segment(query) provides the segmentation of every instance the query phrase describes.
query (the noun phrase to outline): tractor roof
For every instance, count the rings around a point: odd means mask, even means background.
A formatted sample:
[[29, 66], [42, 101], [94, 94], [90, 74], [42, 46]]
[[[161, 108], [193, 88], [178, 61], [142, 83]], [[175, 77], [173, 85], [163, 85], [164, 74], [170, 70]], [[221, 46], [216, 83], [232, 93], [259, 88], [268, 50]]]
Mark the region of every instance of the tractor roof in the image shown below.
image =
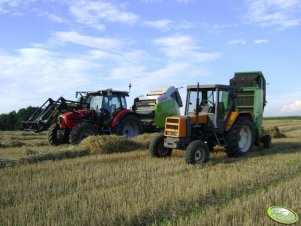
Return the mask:
[[[207, 85], [199, 85], [199, 89], [202, 90], [217, 90], [215, 89], [224, 90], [229, 90], [233, 89], [232, 87], [228, 85], [214, 84], [211, 84]], [[194, 90], [196, 91], [198, 87], [197, 85], [188, 85], [187, 88], [187, 90]]]
[[89, 96], [90, 95], [105, 95], [109, 96], [113, 95], [122, 96], [129, 96], [129, 92], [125, 91], [114, 90], [110, 89], [108, 89], [104, 90], [92, 91], [87, 92]]

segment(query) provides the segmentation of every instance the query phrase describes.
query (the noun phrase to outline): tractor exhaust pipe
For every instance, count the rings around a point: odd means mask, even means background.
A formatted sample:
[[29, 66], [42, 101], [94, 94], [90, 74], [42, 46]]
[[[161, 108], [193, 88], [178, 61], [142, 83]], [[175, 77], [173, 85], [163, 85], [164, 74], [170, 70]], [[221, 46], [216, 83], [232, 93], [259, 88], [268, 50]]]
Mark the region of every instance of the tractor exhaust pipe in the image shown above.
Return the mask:
[[129, 89], [129, 93], [128, 91], [129, 95], [132, 87], [131, 83], [129, 83], [128, 87]]
[[197, 85], [197, 91], [196, 106], [196, 125], [198, 125], [198, 121], [199, 111], [199, 82]]

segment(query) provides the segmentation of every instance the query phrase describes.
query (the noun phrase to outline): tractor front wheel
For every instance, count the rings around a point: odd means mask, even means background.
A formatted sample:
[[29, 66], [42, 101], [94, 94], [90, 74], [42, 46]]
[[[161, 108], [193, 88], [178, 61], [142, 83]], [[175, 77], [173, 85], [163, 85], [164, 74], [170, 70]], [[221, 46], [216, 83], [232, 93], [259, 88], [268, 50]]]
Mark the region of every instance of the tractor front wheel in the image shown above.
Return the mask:
[[49, 129], [48, 134], [48, 141], [50, 145], [58, 145], [68, 143], [69, 130], [67, 129], [60, 129], [58, 125], [54, 123], [54, 125], [53, 123]]
[[121, 135], [127, 138], [130, 138], [138, 135], [141, 134], [141, 123], [138, 117], [134, 115], [128, 115], [124, 117], [123, 117], [116, 127], [115, 132], [117, 135]]
[[151, 140], [149, 147], [149, 151], [151, 156], [153, 157], [157, 157], [162, 158], [170, 156], [172, 153], [172, 149], [170, 148], [165, 148], [164, 145], [164, 135], [162, 134], [160, 134], [155, 137], [155, 138]]
[[187, 164], [201, 164], [206, 163], [209, 159], [209, 149], [206, 143], [200, 140], [195, 140], [191, 142], [186, 149], [185, 159]]
[[86, 122], [81, 122], [83, 123], [80, 123], [73, 128], [70, 133], [69, 140], [70, 144], [74, 144], [72, 145], [78, 144], [85, 138], [89, 136], [94, 136], [98, 134], [98, 130], [96, 126], [90, 123]]

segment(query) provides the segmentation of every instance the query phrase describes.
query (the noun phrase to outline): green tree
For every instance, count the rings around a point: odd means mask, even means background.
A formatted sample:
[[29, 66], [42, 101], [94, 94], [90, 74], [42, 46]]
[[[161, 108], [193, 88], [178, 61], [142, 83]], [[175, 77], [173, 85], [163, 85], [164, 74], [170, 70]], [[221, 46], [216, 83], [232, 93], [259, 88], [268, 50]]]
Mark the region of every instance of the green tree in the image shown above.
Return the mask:
[[36, 111], [37, 107], [36, 107], [28, 106], [30, 107], [20, 109], [16, 114], [16, 111], [13, 111], [7, 114], [0, 114], [0, 130], [10, 131], [15, 130], [22, 130], [24, 129], [22, 121], [26, 120], [27, 119]]
[[1, 114], [0, 117], [0, 129], [3, 130], [15, 130], [16, 114], [16, 113], [17, 112], [13, 111], [7, 114]]
[[37, 109], [37, 107], [28, 106], [30, 107], [20, 109], [17, 113], [16, 117], [15, 128], [17, 130], [22, 130], [24, 129], [22, 121], [27, 120]]

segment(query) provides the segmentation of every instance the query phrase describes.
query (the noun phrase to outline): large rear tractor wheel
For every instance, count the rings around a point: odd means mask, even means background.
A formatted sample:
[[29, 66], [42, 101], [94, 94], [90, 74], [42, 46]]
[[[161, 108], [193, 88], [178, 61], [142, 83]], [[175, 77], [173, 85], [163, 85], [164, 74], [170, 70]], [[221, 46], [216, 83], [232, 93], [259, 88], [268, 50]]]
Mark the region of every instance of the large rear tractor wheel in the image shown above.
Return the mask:
[[123, 117], [116, 127], [115, 132], [118, 135], [125, 136], [123, 137], [130, 138], [136, 136], [140, 134], [142, 130], [141, 123], [138, 117], [134, 115], [128, 115], [124, 117]]
[[98, 130], [96, 126], [90, 123], [86, 122], [81, 122], [83, 123], [80, 123], [72, 129], [70, 133], [69, 140], [70, 144], [74, 144], [72, 145], [78, 144], [85, 138], [89, 136], [94, 136], [98, 134]]
[[49, 129], [48, 134], [48, 141], [50, 145], [57, 145], [64, 144], [68, 143], [68, 139], [70, 131], [67, 129], [60, 129], [58, 125], [53, 123]]
[[243, 156], [249, 153], [251, 150], [253, 146], [254, 142], [254, 125], [250, 119], [249, 117], [239, 117], [236, 121], [235, 123], [227, 134], [226, 137], [228, 144], [226, 148], [226, 150], [228, 157], [236, 157]]
[[191, 142], [186, 149], [185, 159], [187, 164], [201, 164], [206, 163], [209, 159], [209, 149], [206, 143], [200, 140], [195, 140]]
[[155, 137], [155, 138], [151, 140], [149, 147], [149, 151], [151, 156], [153, 157], [157, 157], [162, 158], [170, 156], [172, 153], [172, 149], [170, 148], [165, 148], [164, 145], [164, 136], [163, 134], [159, 134], [159, 135]]

